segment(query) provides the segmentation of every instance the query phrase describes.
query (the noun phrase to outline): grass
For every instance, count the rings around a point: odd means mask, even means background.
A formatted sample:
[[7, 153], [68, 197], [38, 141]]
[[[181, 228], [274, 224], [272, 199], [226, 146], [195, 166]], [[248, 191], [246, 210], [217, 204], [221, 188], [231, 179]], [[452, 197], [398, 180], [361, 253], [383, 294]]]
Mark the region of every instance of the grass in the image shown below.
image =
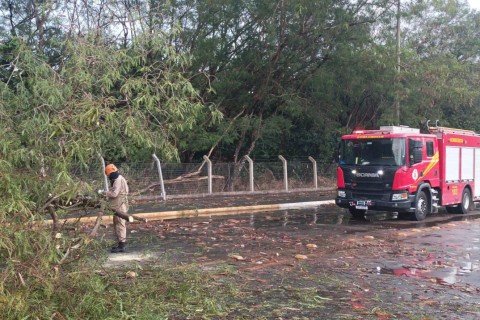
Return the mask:
[[[69, 246], [70, 240], [78, 237], [77, 233], [57, 239], [47, 230], [25, 231], [20, 232], [12, 225], [8, 225], [2, 232], [0, 239], [14, 239], [8, 243], [0, 241], [0, 288], [0, 312], [2, 320], [19, 319], [182, 319], [190, 318], [201, 319], [221, 318], [235, 309], [235, 299], [231, 298], [237, 295], [238, 286], [232, 285], [228, 276], [232, 272], [225, 265], [218, 271], [206, 271], [193, 264], [167, 268], [151, 264], [105, 269], [103, 265], [106, 259], [105, 253], [110, 240], [93, 241], [86, 245], [71, 251], [69, 258], [60, 264], [61, 259]], [[126, 277], [126, 271], [136, 271], [137, 277]], [[142, 237], [142, 241], [150, 240]], [[219, 276], [222, 281], [216, 281]]]
[[30, 286], [24, 290], [20, 290], [14, 293], [7, 293], [1, 297], [0, 311], [3, 315], [2, 319], [13, 319], [28, 318], [33, 316], [43, 319], [52, 318], [91, 319], [184, 319], [189, 317], [198, 318], [219, 318], [231, 311], [232, 305], [227, 298], [236, 294], [236, 287], [231, 285], [227, 282], [216, 282], [211, 274], [200, 270], [194, 266], [178, 270], [168, 270], [153, 268], [136, 269], [137, 275], [134, 279], [126, 277], [126, 270], [117, 269], [104, 272], [87, 271], [64, 274], [57, 279], [46, 279], [49, 285], [42, 288], [38, 285]]

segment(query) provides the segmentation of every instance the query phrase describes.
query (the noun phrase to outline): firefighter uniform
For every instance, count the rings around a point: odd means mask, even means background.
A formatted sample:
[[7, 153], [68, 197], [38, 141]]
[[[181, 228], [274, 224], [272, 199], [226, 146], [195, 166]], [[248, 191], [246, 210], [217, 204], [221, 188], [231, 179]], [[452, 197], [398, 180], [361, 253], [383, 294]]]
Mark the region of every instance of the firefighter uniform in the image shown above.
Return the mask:
[[[128, 215], [128, 211], [129, 209], [127, 195], [128, 197], [129, 190], [127, 182], [125, 178], [121, 174], [114, 181], [112, 186], [110, 190], [105, 193], [110, 202], [110, 209], [119, 214], [124, 216]], [[126, 220], [114, 214], [113, 221], [115, 232], [117, 238], [119, 243], [126, 242]]]
[[110, 204], [110, 208], [114, 213], [113, 221], [115, 232], [118, 242], [118, 246], [112, 248], [110, 252], [115, 253], [124, 252], [126, 243], [126, 220], [133, 221], [132, 217], [128, 215], [128, 211], [129, 207], [127, 198], [129, 191], [128, 185], [126, 180], [119, 172], [117, 168], [114, 164], [108, 164], [105, 168], [105, 174], [109, 179], [111, 183], [111, 189], [104, 194], [109, 200]]

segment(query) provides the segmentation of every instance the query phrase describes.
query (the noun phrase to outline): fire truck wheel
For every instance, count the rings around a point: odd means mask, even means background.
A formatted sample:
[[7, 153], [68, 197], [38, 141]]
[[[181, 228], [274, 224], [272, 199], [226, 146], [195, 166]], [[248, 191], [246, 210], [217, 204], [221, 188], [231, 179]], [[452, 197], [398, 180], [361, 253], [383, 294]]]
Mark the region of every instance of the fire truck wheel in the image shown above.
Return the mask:
[[414, 213], [412, 213], [412, 219], [417, 221], [421, 221], [424, 220], [429, 212], [428, 198], [424, 191], [420, 191], [418, 195]]
[[365, 219], [365, 216], [366, 210], [359, 209], [353, 208], [352, 207], [348, 209], [354, 219], [360, 219], [358, 220]]
[[472, 201], [472, 197], [469, 189], [465, 188], [463, 191], [462, 196], [462, 203], [455, 207], [455, 212], [461, 214], [465, 214], [472, 210], [473, 203]]

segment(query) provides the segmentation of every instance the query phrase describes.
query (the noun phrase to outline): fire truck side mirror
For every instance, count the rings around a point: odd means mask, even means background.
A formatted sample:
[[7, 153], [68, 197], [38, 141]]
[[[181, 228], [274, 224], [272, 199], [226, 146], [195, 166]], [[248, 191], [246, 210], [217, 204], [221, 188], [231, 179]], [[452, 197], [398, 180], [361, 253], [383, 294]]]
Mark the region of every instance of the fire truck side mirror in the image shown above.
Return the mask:
[[341, 154], [340, 152], [341, 146], [341, 142], [342, 141], [338, 142], [336, 150], [335, 158], [335, 162], [338, 163], [339, 163]]

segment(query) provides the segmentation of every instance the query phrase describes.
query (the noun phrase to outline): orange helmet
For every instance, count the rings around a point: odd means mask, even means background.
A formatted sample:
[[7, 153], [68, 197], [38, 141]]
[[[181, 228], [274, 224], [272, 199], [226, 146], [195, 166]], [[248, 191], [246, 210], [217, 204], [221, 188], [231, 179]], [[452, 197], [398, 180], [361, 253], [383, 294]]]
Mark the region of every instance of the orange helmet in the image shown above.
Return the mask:
[[116, 172], [118, 171], [117, 167], [113, 164], [108, 164], [105, 168], [105, 172], [106, 176], [109, 176], [111, 173]]

